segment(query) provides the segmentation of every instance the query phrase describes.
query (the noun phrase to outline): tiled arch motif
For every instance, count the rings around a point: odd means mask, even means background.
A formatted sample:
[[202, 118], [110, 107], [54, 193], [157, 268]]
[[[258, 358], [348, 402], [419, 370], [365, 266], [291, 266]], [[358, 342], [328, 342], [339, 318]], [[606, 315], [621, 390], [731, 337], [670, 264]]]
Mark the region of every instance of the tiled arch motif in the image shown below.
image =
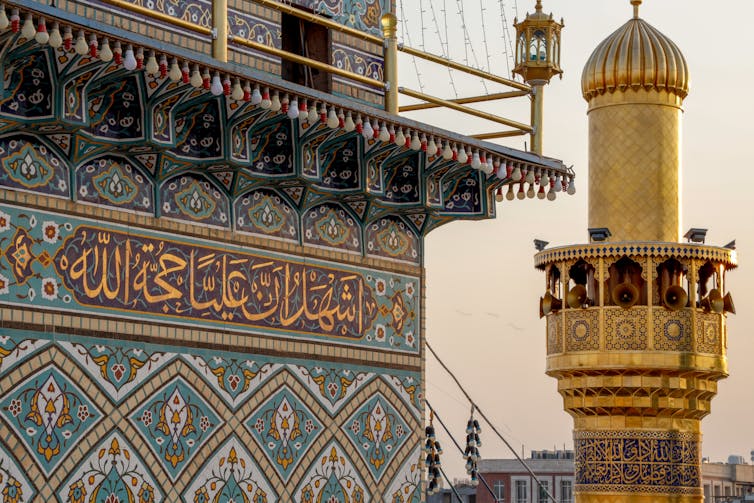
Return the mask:
[[228, 228], [230, 224], [230, 208], [227, 194], [212, 181], [200, 175], [189, 173], [183, 173], [163, 181], [159, 189], [161, 205], [159, 209], [161, 216], [172, 218], [189, 222], [223, 228]]
[[[364, 501], [383, 501], [389, 491], [420, 480], [415, 463], [406, 463], [420, 442], [421, 390], [410, 384], [419, 384], [419, 372], [388, 370], [345, 364], [183, 348], [16, 330], [2, 330], [0, 369], [0, 388], [13, 390], [0, 400], [0, 433], [11, 448], [0, 450], [0, 470], [11, 471], [30, 455], [35, 461], [23, 472], [28, 482], [19, 482], [27, 492], [50, 493], [66, 499], [70, 492], [93, 494], [99, 486], [116, 487], [121, 491], [154, 495], [154, 501], [169, 501], [180, 493], [187, 502], [204, 489], [213, 498], [210, 480], [230, 491], [241, 478], [248, 483], [238, 485], [249, 496], [263, 493], [268, 501], [287, 501], [311, 479], [322, 478], [314, 462], [336, 450], [339, 477], [351, 478], [363, 489]], [[66, 420], [39, 424], [31, 412], [33, 396], [58, 393], [56, 415]], [[319, 378], [327, 367], [354, 378], [337, 392], [345, 398], [334, 408]], [[132, 467], [138, 475], [137, 486], [122, 487], [123, 472], [110, 473], [100, 461], [108, 456]], [[375, 466], [374, 432], [364, 427], [367, 418], [378, 422], [393, 438], [383, 438], [383, 462]], [[288, 474], [279, 461], [281, 439], [301, 445]], [[60, 449], [37, 450], [33, 441], [45, 427], [61, 440]], [[248, 386], [249, 393], [235, 402], [229, 396], [232, 386]], [[407, 380], [407, 394], [398, 392]], [[417, 400], [406, 399], [415, 391]], [[128, 386], [118, 386], [119, 381], [128, 381]], [[133, 368], [124, 368], [132, 360]]]
[[[280, 191], [271, 187], [259, 187], [246, 191], [231, 204], [227, 191], [232, 184], [232, 172], [218, 170], [206, 174], [191, 171], [191, 166], [166, 155], [161, 159], [154, 153], [112, 153], [107, 144], [63, 134], [38, 136], [22, 133], [0, 136], [0, 187], [71, 199], [93, 205], [180, 220], [193, 224], [207, 225], [280, 240], [340, 250], [414, 264], [420, 263], [422, 239], [414, 221], [393, 215], [369, 217], [365, 214], [366, 203], [357, 201], [342, 205], [332, 201], [321, 202], [321, 195], [310, 195], [311, 204], [301, 200], [303, 189], [297, 186]], [[77, 165], [69, 161], [67, 157], [81, 158]], [[291, 194], [299, 197], [297, 203]]]
[[249, 192], [237, 198], [234, 204], [235, 229], [239, 231], [298, 243], [300, 239], [300, 223], [296, 206], [290, 201], [286, 195], [272, 188], [260, 188]]
[[320, 247], [337, 248], [356, 253], [362, 253], [362, 242], [361, 229], [358, 218], [342, 205], [335, 203], [323, 203], [310, 208], [302, 214], [303, 243]]

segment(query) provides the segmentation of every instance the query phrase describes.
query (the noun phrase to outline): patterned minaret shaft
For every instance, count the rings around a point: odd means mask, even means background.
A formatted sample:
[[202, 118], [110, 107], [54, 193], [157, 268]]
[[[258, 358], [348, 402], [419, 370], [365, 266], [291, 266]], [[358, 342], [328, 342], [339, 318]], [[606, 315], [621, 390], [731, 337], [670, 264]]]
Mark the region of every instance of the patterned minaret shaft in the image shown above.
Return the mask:
[[546, 272], [546, 285], [540, 308], [547, 321], [547, 374], [557, 379], [565, 410], [574, 418], [576, 502], [701, 502], [701, 419], [708, 414], [719, 380], [727, 376], [726, 312], [734, 312], [733, 302], [725, 287], [725, 273], [736, 266], [735, 250], [696, 243], [679, 243], [681, 105], [688, 91], [688, 70], [678, 46], [638, 16], [640, 0], [632, 0], [635, 16], [596, 47], [582, 75], [582, 92], [589, 105], [589, 228], [607, 228], [610, 232], [592, 232], [591, 243], [548, 249], [535, 255], [536, 266]]

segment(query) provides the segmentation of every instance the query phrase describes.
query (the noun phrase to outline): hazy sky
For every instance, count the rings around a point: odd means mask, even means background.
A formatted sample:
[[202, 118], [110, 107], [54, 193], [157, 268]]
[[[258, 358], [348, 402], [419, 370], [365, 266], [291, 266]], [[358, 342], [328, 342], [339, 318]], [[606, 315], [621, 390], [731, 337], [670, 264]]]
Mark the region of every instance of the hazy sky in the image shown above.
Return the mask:
[[[577, 195], [568, 197], [561, 193], [554, 203], [538, 199], [498, 203], [498, 217], [490, 221], [453, 223], [431, 233], [426, 242], [427, 294], [427, 338], [467, 387], [475, 399], [518, 450], [572, 447], [572, 419], [564, 413], [555, 380], [545, 375], [545, 321], [538, 319], [538, 299], [544, 288], [543, 274], [533, 268], [533, 238], [548, 240], [554, 246], [587, 241], [587, 128], [586, 103], [580, 95], [581, 68], [595, 46], [632, 16], [629, 0], [544, 0], [545, 10], [565, 19], [562, 47], [563, 80], [555, 79], [546, 90], [544, 151], [549, 156], [562, 159], [577, 171]], [[730, 377], [720, 383], [718, 396], [712, 401], [712, 414], [703, 421], [704, 441], [703, 455], [720, 462], [732, 453], [748, 457], [754, 446], [754, 337], [749, 333], [754, 323], [754, 217], [754, 166], [752, 162], [754, 99], [750, 84], [754, 79], [754, 32], [745, 24], [754, 18], [754, 0], [732, 0], [716, 3], [700, 0], [644, 0], [640, 16], [674, 40], [689, 62], [692, 89], [684, 104], [683, 133], [683, 227], [709, 228], [707, 244], [722, 245], [736, 238], [741, 267], [728, 275], [729, 286], [739, 313], [728, 318]], [[427, 359], [427, 397], [462, 440], [468, 412], [466, 400], [429, 355]], [[407, 9], [425, 5], [425, 44], [436, 38], [428, 0], [405, 0], [413, 45], [418, 47], [421, 33], [418, 13]], [[458, 124], [469, 125], [461, 133], [493, 131], [497, 127], [444, 114], [411, 115], [433, 124], [458, 131]], [[444, 97], [453, 97], [446, 73], [420, 69], [427, 92]], [[498, 2], [482, 1], [489, 6], [485, 20], [490, 50], [500, 51], [500, 21], [496, 14]], [[481, 453], [484, 458], [512, 456], [487, 428], [483, 431]], [[463, 476], [462, 461], [446, 439], [443, 463], [453, 476]], [[470, 35], [479, 37], [479, 1], [466, 0], [466, 22]], [[414, 65], [408, 58], [401, 63], [401, 82], [408, 87], [417, 87]], [[455, 81], [461, 95], [482, 94], [479, 83]], [[499, 101], [485, 106], [501, 114], [516, 115], [515, 105]], [[520, 16], [533, 8], [534, 0], [517, 0]], [[463, 53], [463, 37], [457, 29], [450, 45]], [[459, 19], [455, 1], [447, 0], [449, 19]], [[503, 76], [508, 72], [499, 55], [492, 70]], [[473, 43], [477, 57], [483, 57], [483, 40]], [[523, 149], [523, 138], [505, 143]], [[505, 5], [512, 9], [514, 0], [505, 0]]]

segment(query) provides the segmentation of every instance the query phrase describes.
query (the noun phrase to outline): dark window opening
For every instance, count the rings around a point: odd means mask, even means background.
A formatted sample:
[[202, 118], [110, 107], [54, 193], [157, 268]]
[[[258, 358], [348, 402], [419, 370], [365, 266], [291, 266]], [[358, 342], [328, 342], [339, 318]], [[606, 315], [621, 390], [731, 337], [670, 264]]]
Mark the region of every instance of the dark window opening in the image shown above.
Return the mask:
[[[282, 49], [289, 52], [327, 64], [331, 64], [331, 38], [329, 30], [325, 27], [287, 14], [282, 14], [281, 26], [282, 40]], [[282, 79], [321, 91], [329, 93], [332, 91], [332, 79], [330, 73], [291, 61], [282, 60]]]

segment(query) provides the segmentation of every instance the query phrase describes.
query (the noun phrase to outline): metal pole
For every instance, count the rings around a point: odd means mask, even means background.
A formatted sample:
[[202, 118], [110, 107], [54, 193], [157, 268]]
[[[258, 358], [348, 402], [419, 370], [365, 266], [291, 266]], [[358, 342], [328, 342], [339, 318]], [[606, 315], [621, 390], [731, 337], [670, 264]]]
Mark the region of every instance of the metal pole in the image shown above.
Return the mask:
[[513, 80], [504, 78], [490, 73], [457, 63], [448, 59], [429, 53], [401, 45], [398, 48], [398, 50], [407, 54], [414, 56], [470, 74], [479, 77], [520, 90], [527, 91], [532, 90], [529, 85], [517, 82]]
[[227, 0], [212, 0], [213, 16], [213, 55], [214, 59], [223, 62], [227, 62], [228, 58], [228, 11]]
[[429, 102], [438, 104], [445, 107], [478, 117], [507, 126], [531, 133], [533, 129], [531, 126], [515, 121], [507, 119], [462, 105], [453, 102], [401, 87], [399, 92], [408, 96]]
[[543, 104], [544, 86], [546, 82], [542, 81], [531, 81], [532, 87], [532, 104], [531, 121], [533, 129], [531, 136], [531, 150], [538, 155], [542, 155], [543, 149]]
[[395, 15], [391, 13], [387, 13], [381, 17], [381, 22], [384, 40], [384, 66], [385, 96], [385, 112], [398, 115], [398, 62], [397, 53], [398, 49], [397, 38], [397, 19]]
[[[511, 91], [485, 95], [468, 97], [464, 98], [459, 98], [448, 100], [449, 101], [460, 104], [464, 104], [484, 102], [524, 96], [531, 94], [529, 91]], [[399, 112], [405, 112], [429, 109], [441, 107], [439, 105], [432, 103], [420, 103], [422, 104], [406, 105], [399, 107]]]

